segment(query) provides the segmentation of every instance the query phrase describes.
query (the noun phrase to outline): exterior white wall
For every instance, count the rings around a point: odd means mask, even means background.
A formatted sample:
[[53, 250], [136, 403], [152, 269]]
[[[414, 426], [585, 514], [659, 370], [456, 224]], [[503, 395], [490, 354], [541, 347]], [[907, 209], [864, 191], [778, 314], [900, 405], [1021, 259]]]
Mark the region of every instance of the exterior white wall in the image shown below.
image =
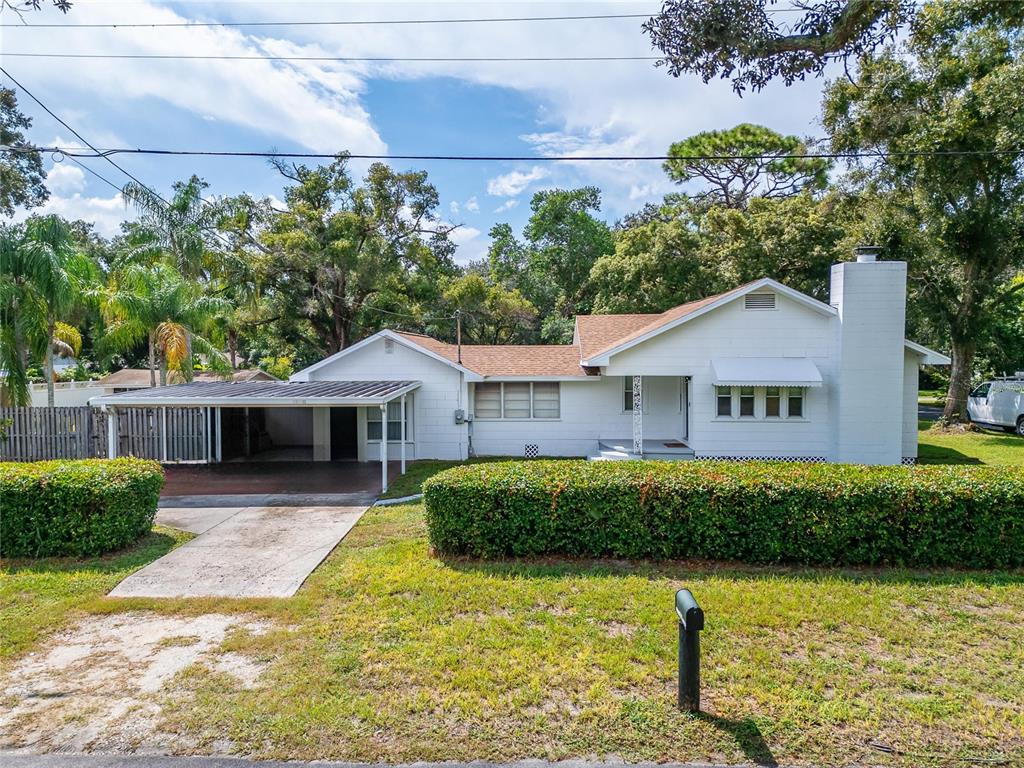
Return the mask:
[[330, 411], [328, 407], [311, 408], [312, 416], [313, 461], [331, 461]]
[[[385, 351], [385, 338], [379, 338], [310, 373], [308, 380], [415, 380], [423, 383], [411, 397], [413, 429], [413, 440], [407, 443], [407, 458], [465, 459], [467, 455], [467, 424], [456, 425], [454, 415], [457, 409], [467, 407], [467, 388], [461, 372], [442, 362], [398, 342], [391, 343], [391, 352]], [[372, 461], [380, 459], [380, 442], [366, 440], [365, 408], [360, 408], [357, 424], [359, 438], [358, 453], [360, 460]], [[399, 441], [389, 441], [388, 458], [397, 460], [400, 449]]]
[[903, 399], [902, 458], [916, 458], [918, 453], [918, 408], [919, 386], [919, 359], [918, 355], [909, 350], [905, 350], [904, 359], [903, 390]]
[[[825, 315], [777, 293], [776, 310], [745, 310], [742, 298], [613, 356], [605, 371], [611, 376], [639, 374], [665, 376], [691, 376], [689, 444], [698, 457], [738, 456], [799, 457], [831, 459], [834, 453], [830, 414], [831, 393], [836, 379], [835, 317]], [[823, 387], [805, 389], [804, 418], [773, 420], [717, 417], [712, 359], [727, 357], [788, 357], [810, 357], [823, 376]], [[762, 407], [763, 391], [757, 391], [758, 408]]]
[[905, 262], [883, 261], [879, 262], [847, 262], [832, 266], [830, 301], [840, 311], [837, 338], [839, 354], [835, 415], [836, 459], [843, 463], [899, 464], [902, 458], [904, 423], [904, 384], [906, 277]]
[[[588, 456], [597, 452], [599, 440], [622, 440], [629, 442], [632, 438], [632, 412], [624, 410], [623, 376], [610, 376], [585, 380], [560, 382], [560, 419], [516, 419], [495, 420], [474, 418], [473, 443], [476, 455], [524, 456], [525, 445], [536, 444], [541, 456]], [[679, 439], [682, 435], [682, 416], [679, 406], [679, 377], [652, 377], [644, 380], [645, 439]]]
[[[55, 407], [74, 407], [88, 405], [89, 399], [112, 393], [94, 382], [55, 382], [54, 403]], [[46, 383], [37, 383], [30, 385], [30, 405], [34, 407], [46, 407], [48, 399]]]

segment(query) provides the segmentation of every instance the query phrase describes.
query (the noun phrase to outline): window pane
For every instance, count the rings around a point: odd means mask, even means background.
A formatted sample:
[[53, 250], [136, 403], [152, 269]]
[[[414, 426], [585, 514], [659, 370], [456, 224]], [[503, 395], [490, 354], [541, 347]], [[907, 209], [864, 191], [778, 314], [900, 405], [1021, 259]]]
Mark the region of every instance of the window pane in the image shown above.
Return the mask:
[[728, 387], [717, 387], [717, 415], [732, 417], [732, 402], [731, 389]]
[[792, 418], [798, 418], [803, 416], [803, 394], [802, 390], [791, 390], [788, 399], [788, 416]]
[[530, 383], [504, 383], [504, 419], [524, 419], [530, 417]]
[[750, 417], [754, 416], [754, 387], [740, 387], [740, 417]]
[[475, 388], [474, 414], [476, 418], [487, 419], [496, 419], [501, 417], [501, 383], [476, 383]]
[[559, 384], [555, 382], [538, 382], [533, 384], [533, 418], [559, 418], [560, 412]]
[[371, 409], [368, 409], [367, 434], [367, 440], [380, 440], [381, 436], [381, 423], [378, 416], [377, 420], [370, 420], [369, 418], [372, 412]]
[[632, 377], [623, 377], [623, 410], [629, 412], [633, 411], [633, 386]]
[[780, 388], [776, 387], [768, 387], [766, 390], [766, 411], [765, 413], [766, 417], [779, 417], [781, 400], [780, 393]]
[[388, 425], [388, 441], [401, 441], [401, 422], [399, 418], [395, 420], [389, 420]]

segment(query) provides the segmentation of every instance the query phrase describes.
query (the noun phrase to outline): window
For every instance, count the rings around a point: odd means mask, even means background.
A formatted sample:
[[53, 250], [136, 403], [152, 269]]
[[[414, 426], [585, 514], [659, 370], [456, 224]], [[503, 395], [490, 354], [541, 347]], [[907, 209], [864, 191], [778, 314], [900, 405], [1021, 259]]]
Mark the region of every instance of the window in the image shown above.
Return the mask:
[[533, 390], [533, 419], [560, 418], [560, 397], [559, 384], [555, 382], [537, 382], [532, 384]]
[[476, 383], [475, 388], [474, 417], [482, 419], [501, 419], [501, 383]]
[[503, 419], [529, 419], [531, 414], [531, 404], [530, 383], [503, 383]]
[[732, 417], [732, 392], [730, 387], [724, 386], [716, 387], [717, 395], [717, 416]]
[[755, 414], [755, 393], [753, 387], [740, 387], [740, 409], [739, 413], [740, 417], [753, 417]]
[[979, 386], [970, 393], [970, 397], [975, 398], [987, 398], [991, 387], [991, 383], [987, 382]]
[[[401, 401], [396, 399], [387, 404], [388, 414], [387, 438], [389, 442], [396, 441], [401, 441]], [[367, 439], [372, 441], [381, 439], [381, 411], [379, 407], [373, 406], [367, 408]], [[412, 399], [410, 395], [406, 403], [406, 440], [412, 440], [411, 422], [412, 418]]]
[[779, 387], [767, 387], [765, 397], [765, 414], [766, 418], [778, 418], [781, 414], [781, 391]]
[[623, 410], [627, 412], [633, 412], [633, 378], [629, 376], [623, 376]]
[[560, 417], [560, 385], [556, 382], [505, 382], [503, 383], [476, 383], [474, 393], [474, 419], [556, 419]]
[[789, 418], [803, 418], [803, 402], [804, 396], [803, 389], [799, 388], [790, 388], [788, 391], [788, 410], [787, 414]]

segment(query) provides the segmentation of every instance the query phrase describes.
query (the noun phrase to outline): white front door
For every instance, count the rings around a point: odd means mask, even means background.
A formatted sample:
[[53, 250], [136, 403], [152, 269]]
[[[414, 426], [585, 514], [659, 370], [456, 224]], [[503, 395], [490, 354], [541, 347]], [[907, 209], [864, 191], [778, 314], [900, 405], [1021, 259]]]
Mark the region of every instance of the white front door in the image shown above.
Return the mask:
[[681, 377], [679, 385], [680, 395], [681, 440], [686, 441], [689, 437], [689, 377]]

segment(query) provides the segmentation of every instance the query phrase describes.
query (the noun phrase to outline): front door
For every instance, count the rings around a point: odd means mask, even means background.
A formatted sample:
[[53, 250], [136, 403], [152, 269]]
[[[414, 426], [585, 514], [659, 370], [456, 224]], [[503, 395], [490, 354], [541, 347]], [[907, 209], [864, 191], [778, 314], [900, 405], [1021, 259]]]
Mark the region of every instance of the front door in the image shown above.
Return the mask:
[[680, 407], [681, 429], [681, 439], [686, 442], [689, 437], [688, 431], [689, 423], [689, 377], [680, 377]]

